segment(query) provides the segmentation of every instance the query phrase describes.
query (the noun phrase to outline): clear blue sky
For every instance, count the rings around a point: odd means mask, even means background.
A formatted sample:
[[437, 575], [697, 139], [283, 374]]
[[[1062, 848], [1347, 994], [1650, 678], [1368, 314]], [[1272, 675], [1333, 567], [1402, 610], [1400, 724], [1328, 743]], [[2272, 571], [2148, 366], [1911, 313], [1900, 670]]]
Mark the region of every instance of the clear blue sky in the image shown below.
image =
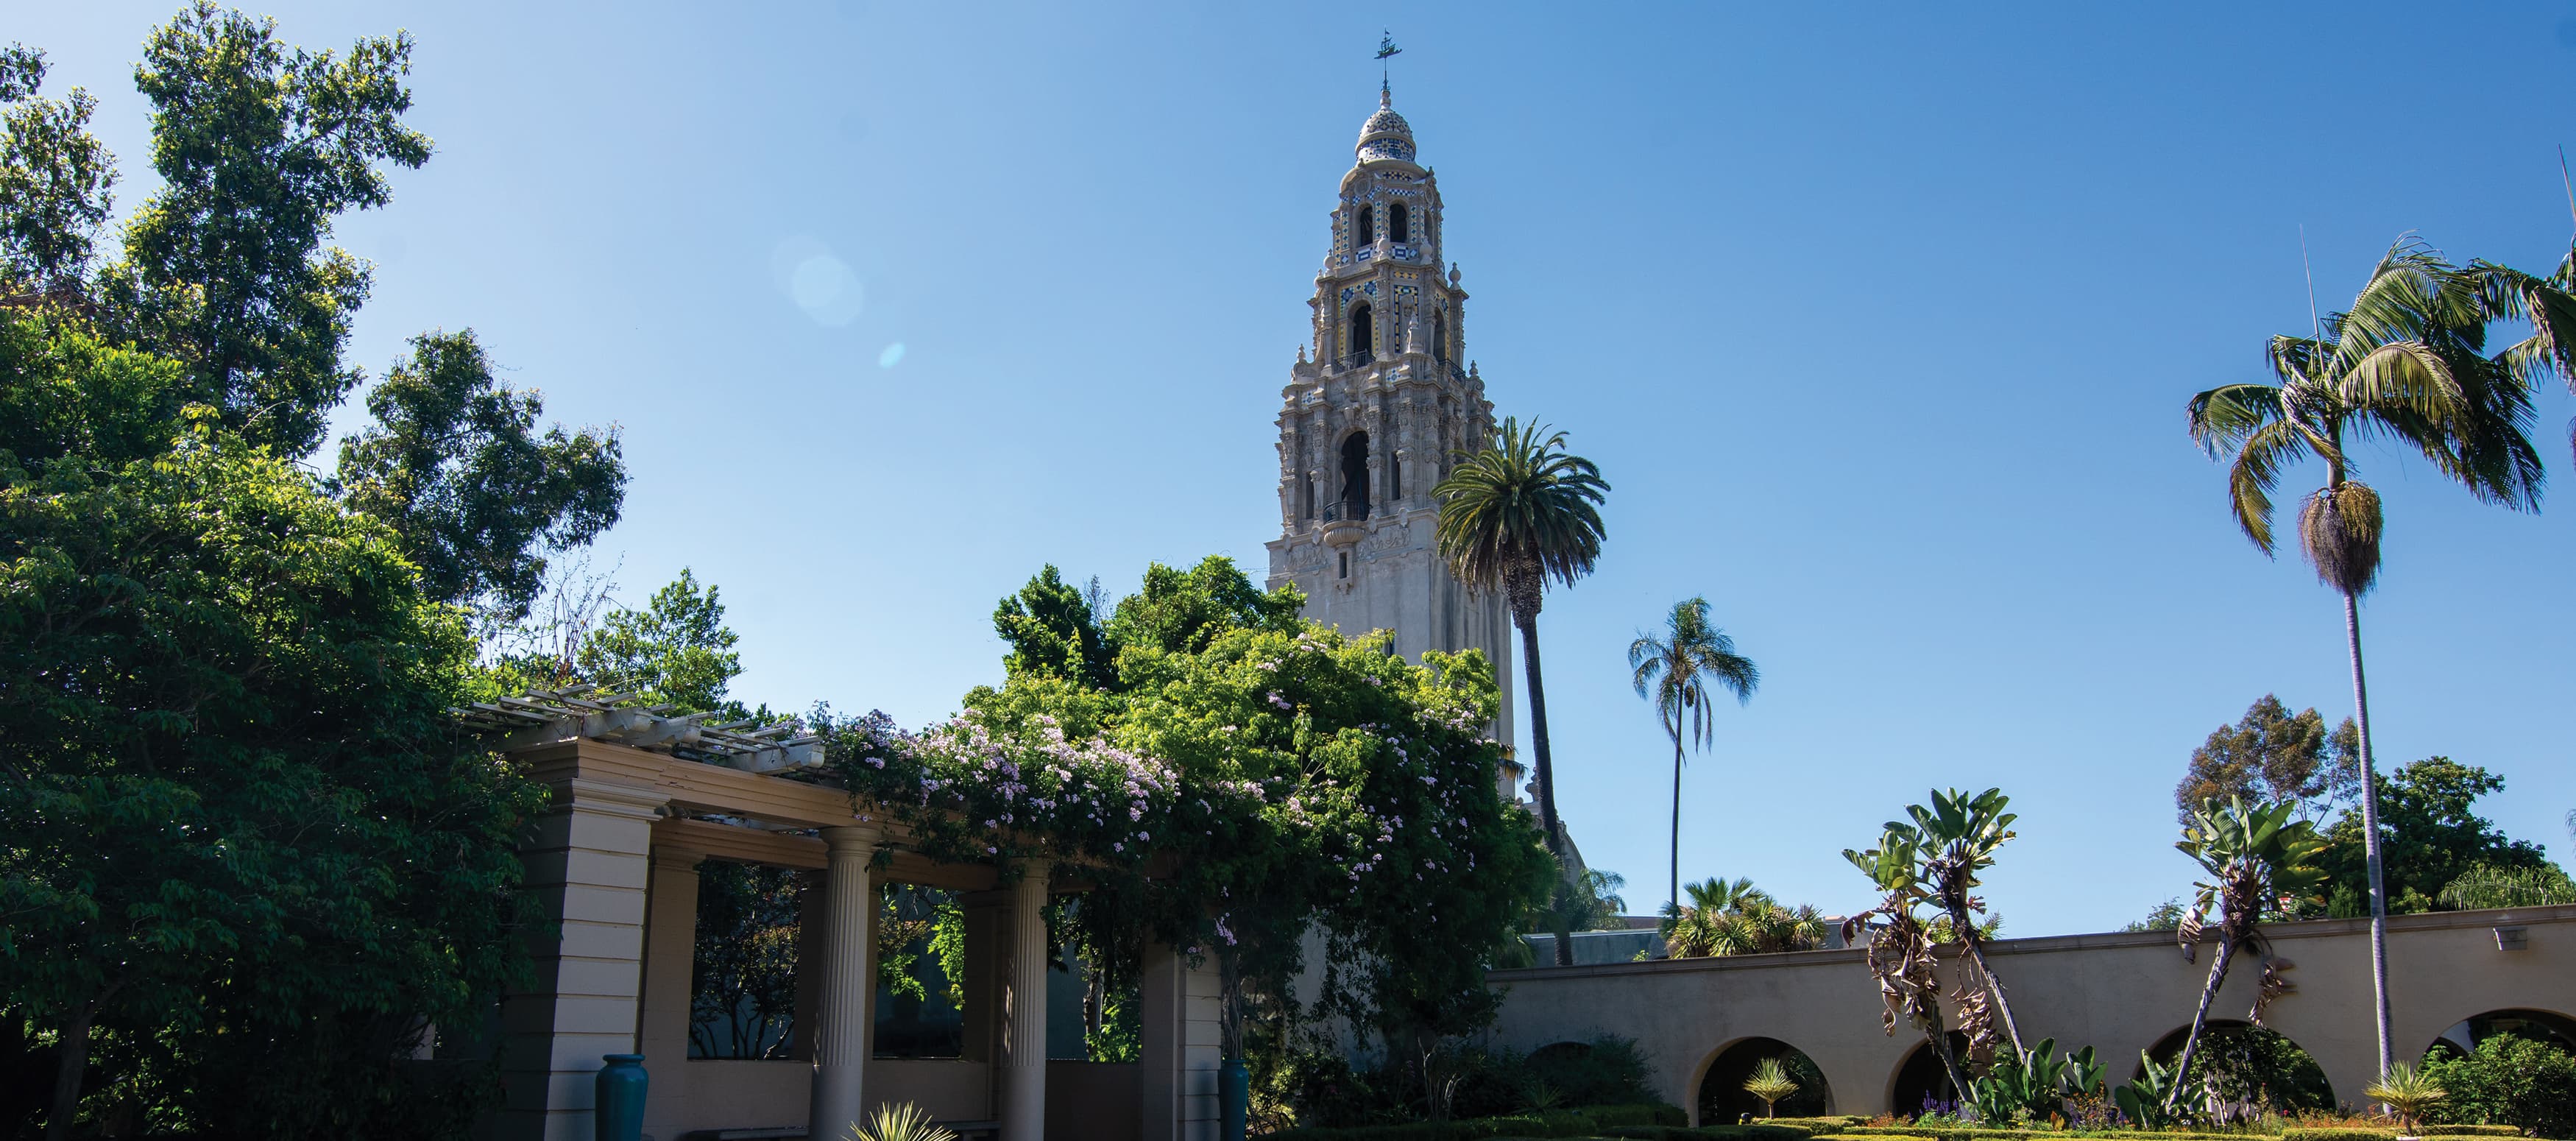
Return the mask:
[[[1396, 34], [1395, 97], [1443, 181], [1450, 249], [1476, 298], [1469, 344], [1502, 411], [1555, 421], [1614, 483], [1600, 573], [1550, 598], [1542, 621], [1564, 810], [1593, 863], [1627, 874], [1639, 910], [1663, 895], [1669, 748], [1624, 679], [1624, 645], [1679, 598], [1703, 592], [1767, 681], [1687, 772], [1683, 875], [1736, 875], [1837, 912], [1868, 900], [1838, 855], [1931, 785], [2005, 786], [2025, 816], [1988, 893], [2015, 934], [2107, 929], [2188, 888], [2169, 797], [2190, 749], [2264, 692], [2341, 717], [2350, 706], [2338, 602], [2296, 561], [2267, 562], [2232, 530], [2217, 469], [2183, 437], [2183, 399], [2212, 383], [2260, 377], [2263, 339], [2307, 326], [2299, 227], [2331, 307], [2398, 233], [2415, 229], [2449, 253], [2546, 269], [2571, 234], [2554, 148], [2569, 138], [2576, 7], [2554, 5], [2241, 7], [1637, 6], [1335, 5], [435, 4], [269, 4], [287, 40], [321, 48], [401, 27], [417, 36], [415, 118], [438, 153], [339, 238], [380, 270], [353, 352], [380, 371], [417, 330], [470, 326], [564, 421], [622, 423], [633, 475], [624, 522], [601, 543], [635, 604], [685, 565], [721, 587], [746, 651], [743, 697], [935, 719], [1000, 670], [991, 606], [1046, 561], [1129, 589], [1146, 563], [1229, 553], [1258, 577], [1276, 523], [1273, 419], [1356, 130], [1376, 101], [1378, 33]], [[2538, 517], [2481, 506], [2391, 452], [2363, 453], [2363, 474], [2389, 497], [2387, 573], [2364, 613], [2381, 753], [2391, 763], [2442, 752], [2511, 780], [2484, 808], [2512, 834], [2567, 852], [2571, 518], [2564, 393], [2550, 393], [2539, 430], [2559, 487]], [[151, 185], [130, 63], [172, 3], [18, 6], [4, 35], [51, 49], [55, 82], [91, 86], [134, 203]], [[848, 274], [783, 272], [826, 254]]]

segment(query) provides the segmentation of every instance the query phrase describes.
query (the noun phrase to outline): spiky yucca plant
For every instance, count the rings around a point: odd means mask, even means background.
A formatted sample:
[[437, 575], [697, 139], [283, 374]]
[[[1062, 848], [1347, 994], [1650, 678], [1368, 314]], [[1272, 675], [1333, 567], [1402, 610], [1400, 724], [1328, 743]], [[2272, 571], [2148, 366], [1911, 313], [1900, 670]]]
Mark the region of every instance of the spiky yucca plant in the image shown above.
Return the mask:
[[2386, 1105], [2404, 1129], [2418, 1126], [2425, 1111], [2448, 1096], [2446, 1091], [2427, 1073], [2408, 1063], [2401, 1062], [2391, 1065], [2365, 1092], [2367, 1096]]
[[1781, 1058], [1772, 1057], [1761, 1060], [1741, 1087], [1764, 1103], [1766, 1119], [1776, 1117], [1776, 1102], [1794, 1095], [1802, 1087], [1789, 1073]]
[[848, 1141], [957, 1141], [957, 1133], [935, 1124], [927, 1112], [911, 1102], [881, 1104], [866, 1126], [853, 1122], [848, 1127]]

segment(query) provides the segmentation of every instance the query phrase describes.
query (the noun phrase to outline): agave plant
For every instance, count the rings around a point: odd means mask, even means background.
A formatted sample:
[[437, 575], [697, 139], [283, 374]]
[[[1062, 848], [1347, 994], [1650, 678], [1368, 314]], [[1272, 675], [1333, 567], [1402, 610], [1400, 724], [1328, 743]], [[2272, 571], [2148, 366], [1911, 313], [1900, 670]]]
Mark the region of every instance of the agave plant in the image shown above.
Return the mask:
[[1843, 855], [1883, 893], [1880, 904], [1847, 918], [1842, 931], [1846, 942], [1856, 942], [1866, 930], [1866, 962], [1882, 993], [1884, 1032], [1893, 1037], [1900, 1017], [1918, 1029], [1937, 1053], [1954, 1090], [1965, 1092], [1970, 1088], [1950, 1043], [1941, 1006], [1934, 942], [1918, 909], [1925, 896], [1916, 868], [1920, 837], [1913, 829], [1889, 825], [1877, 847], [1864, 851], [1846, 849]]
[[[2193, 959], [2212, 912], [2216, 913], [2218, 945], [2186, 1039], [2174, 1067], [2176, 1074], [2188, 1072], [2206, 1027], [2209, 1009], [2239, 951], [2258, 955], [2263, 973], [2249, 1020], [2260, 1027], [2269, 1002], [2293, 988], [2281, 973], [2291, 965], [2274, 955], [2257, 927], [2263, 916], [2289, 900], [2311, 899], [2327, 876], [2313, 861], [2325, 847], [2309, 821], [2296, 819], [2298, 804], [2288, 801], [2251, 805], [2234, 796], [2225, 803], [2203, 801], [2176, 847], [2203, 867], [2210, 879], [2196, 883], [2197, 897], [2176, 932], [2186, 959]], [[2165, 1093], [2168, 1112], [2181, 1090], [2178, 1083]]]
[[2400, 1062], [2392, 1065], [2364, 1091], [2368, 1097], [2387, 1105], [2403, 1127], [2411, 1129], [2418, 1125], [2424, 1112], [2434, 1104], [2447, 1098], [2448, 1094], [2431, 1075], [2408, 1063]]
[[865, 1127], [853, 1121], [848, 1128], [849, 1141], [957, 1141], [957, 1133], [934, 1123], [928, 1112], [910, 1102], [880, 1105]]
[[1764, 1102], [1766, 1119], [1776, 1116], [1776, 1102], [1791, 1096], [1802, 1087], [1789, 1073], [1781, 1058], [1773, 1057], [1761, 1060], [1741, 1088]]
[[2043, 1120], [2061, 1115], [2067, 1094], [2066, 1083], [2070, 1059], [2055, 1057], [2055, 1039], [2045, 1039], [2030, 1053], [2016, 1053], [2000, 1058], [1986, 1075], [1978, 1079], [1968, 1097], [1982, 1120], [2000, 1125], [2016, 1121]]

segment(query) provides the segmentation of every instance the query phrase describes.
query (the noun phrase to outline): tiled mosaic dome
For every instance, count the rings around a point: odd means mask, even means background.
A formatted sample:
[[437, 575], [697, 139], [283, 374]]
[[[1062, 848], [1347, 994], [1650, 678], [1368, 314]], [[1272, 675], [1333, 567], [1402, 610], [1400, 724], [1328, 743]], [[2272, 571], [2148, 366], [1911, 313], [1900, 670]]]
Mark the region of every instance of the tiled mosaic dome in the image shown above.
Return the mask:
[[1391, 97], [1382, 91], [1381, 106], [1364, 124], [1357, 146], [1358, 157], [1362, 160], [1389, 158], [1411, 161], [1415, 154], [1415, 144], [1409, 125], [1403, 117], [1391, 109]]

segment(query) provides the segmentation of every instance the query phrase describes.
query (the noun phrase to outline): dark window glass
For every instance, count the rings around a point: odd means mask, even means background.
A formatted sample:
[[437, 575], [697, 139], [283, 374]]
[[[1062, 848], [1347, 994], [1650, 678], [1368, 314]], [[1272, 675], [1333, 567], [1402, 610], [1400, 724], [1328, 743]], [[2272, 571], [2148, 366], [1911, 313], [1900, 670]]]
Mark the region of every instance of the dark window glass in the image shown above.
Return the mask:
[[1406, 205], [1399, 203], [1391, 205], [1389, 224], [1390, 239], [1396, 242], [1409, 242], [1409, 211]]

